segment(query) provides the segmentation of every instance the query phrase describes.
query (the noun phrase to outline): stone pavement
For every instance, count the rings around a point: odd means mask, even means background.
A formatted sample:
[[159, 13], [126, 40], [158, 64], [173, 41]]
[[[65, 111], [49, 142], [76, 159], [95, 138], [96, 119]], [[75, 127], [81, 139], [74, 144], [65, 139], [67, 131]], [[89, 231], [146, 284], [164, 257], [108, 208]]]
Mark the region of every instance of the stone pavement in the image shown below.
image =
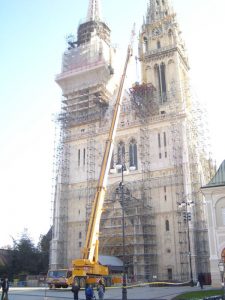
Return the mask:
[[[160, 287], [151, 287], [147, 285], [146, 286], [129, 288], [127, 290], [127, 300], [171, 300], [176, 296], [185, 292], [188, 292], [200, 290], [199, 287], [180, 286]], [[48, 300], [69, 299], [73, 299], [73, 295], [70, 289], [51, 290], [43, 288], [11, 288], [9, 295], [9, 300]], [[110, 288], [106, 289], [105, 300], [115, 300], [122, 299], [122, 288]], [[79, 294], [79, 299], [84, 300], [85, 298], [83, 289]], [[212, 289], [209, 285], [203, 289]], [[96, 298], [98, 299], [96, 290], [95, 292]]]

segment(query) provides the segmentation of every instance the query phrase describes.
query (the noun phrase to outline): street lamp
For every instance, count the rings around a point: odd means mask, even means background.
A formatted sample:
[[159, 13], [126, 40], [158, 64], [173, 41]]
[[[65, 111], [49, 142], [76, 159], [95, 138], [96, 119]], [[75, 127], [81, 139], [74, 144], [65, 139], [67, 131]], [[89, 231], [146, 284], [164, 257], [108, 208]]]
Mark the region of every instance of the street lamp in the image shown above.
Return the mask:
[[224, 279], [225, 267], [225, 263], [222, 259], [220, 262], [219, 260], [218, 266], [220, 273], [221, 277], [221, 281], [223, 288], [223, 299], [225, 300], [225, 284]]
[[[123, 164], [117, 164], [116, 167], [117, 170], [121, 170], [121, 181], [119, 185], [121, 190], [121, 194], [122, 212], [122, 237], [123, 255], [123, 278], [122, 295], [122, 300], [127, 300], [127, 291], [126, 276], [125, 257], [125, 220], [124, 201], [124, 173], [128, 171], [126, 167], [125, 163], [121, 163]], [[131, 166], [129, 169], [132, 171], [136, 170], [136, 168], [135, 166]]]
[[187, 229], [188, 247], [189, 262], [190, 274], [190, 286], [194, 286], [193, 276], [192, 263], [191, 249], [190, 238], [190, 232], [189, 221], [191, 221], [191, 212], [188, 211], [188, 206], [192, 207], [194, 204], [194, 202], [192, 201], [184, 201], [184, 200], [180, 203], [178, 203], [178, 206], [181, 208], [185, 208], [185, 210], [183, 216], [186, 223], [187, 221]]

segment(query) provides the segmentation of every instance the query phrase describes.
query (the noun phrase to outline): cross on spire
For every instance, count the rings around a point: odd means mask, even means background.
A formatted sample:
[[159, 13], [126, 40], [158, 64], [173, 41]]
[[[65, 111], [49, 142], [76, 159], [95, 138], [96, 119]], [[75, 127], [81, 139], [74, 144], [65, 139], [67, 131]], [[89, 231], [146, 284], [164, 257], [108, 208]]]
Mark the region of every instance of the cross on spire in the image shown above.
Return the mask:
[[87, 21], [99, 21], [101, 19], [100, 4], [100, 0], [89, 0], [89, 4], [87, 17]]

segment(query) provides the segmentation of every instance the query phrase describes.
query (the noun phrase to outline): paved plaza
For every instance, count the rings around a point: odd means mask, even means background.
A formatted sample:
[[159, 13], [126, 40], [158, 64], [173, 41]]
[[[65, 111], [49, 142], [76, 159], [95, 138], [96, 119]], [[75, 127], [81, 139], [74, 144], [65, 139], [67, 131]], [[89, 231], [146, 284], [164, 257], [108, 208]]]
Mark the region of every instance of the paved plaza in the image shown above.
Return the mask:
[[[144, 286], [142, 287], [135, 287], [127, 289], [127, 299], [130, 300], [151, 300], [155, 299], [160, 300], [168, 300], [172, 299], [177, 295], [187, 292], [196, 291], [201, 289], [198, 287], [193, 287], [185, 286], [179, 287], [175, 286], [169, 287], [156, 287]], [[51, 290], [43, 288], [11, 288], [9, 294], [9, 300], [24, 300], [28, 299], [33, 300], [42, 300], [73, 299], [73, 295], [69, 288], [67, 289]], [[105, 300], [116, 300], [122, 298], [122, 292], [121, 288], [107, 288], [105, 295]], [[85, 298], [84, 292], [82, 289], [79, 294], [79, 299], [84, 300]], [[208, 287], [203, 287], [206, 289], [212, 289], [209, 285]], [[96, 291], [95, 290], [96, 299], [98, 299]]]

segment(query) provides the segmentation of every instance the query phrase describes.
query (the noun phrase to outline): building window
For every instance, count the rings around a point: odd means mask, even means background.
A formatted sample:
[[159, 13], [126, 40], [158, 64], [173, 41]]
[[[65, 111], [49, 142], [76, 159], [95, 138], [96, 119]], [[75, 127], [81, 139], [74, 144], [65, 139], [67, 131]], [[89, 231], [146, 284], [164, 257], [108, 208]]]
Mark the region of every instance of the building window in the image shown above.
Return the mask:
[[163, 132], [163, 137], [164, 143], [164, 147], [168, 146], [167, 145], [166, 132]]
[[223, 208], [222, 211], [222, 223], [225, 227], [225, 208]]
[[165, 223], [166, 231], [169, 231], [170, 230], [169, 225], [169, 221], [167, 219]]
[[79, 237], [81, 240], [82, 236], [82, 232], [79, 232]]
[[157, 41], [157, 49], [160, 49], [161, 48], [161, 44], [160, 41]]
[[82, 246], [82, 242], [79, 242], [79, 248], [83, 247]]
[[114, 169], [114, 153], [113, 151], [110, 165], [110, 169]]
[[166, 80], [166, 67], [164, 63], [159, 64], [161, 65], [155, 65], [155, 72], [156, 80], [158, 83], [159, 96], [160, 96], [161, 103], [163, 103], [167, 101], [167, 97]]
[[78, 149], [78, 166], [80, 166], [80, 149]]
[[86, 149], [84, 147], [83, 152], [83, 165], [85, 165], [86, 161], [85, 162], [86, 158]]
[[173, 35], [173, 31], [171, 29], [168, 31], [169, 41], [170, 45], [172, 45], [174, 41]]
[[164, 63], [163, 62], [160, 66], [161, 76], [161, 95], [162, 101], [163, 103], [167, 101], [166, 96], [167, 91], [166, 88], [166, 68]]
[[166, 190], [166, 186], [164, 186], [164, 191], [166, 194], [167, 188]]
[[144, 52], [145, 54], [148, 50], [148, 41], [147, 37], [145, 37], [143, 38], [144, 44]]
[[158, 147], [161, 148], [161, 140], [160, 133], [158, 133]]
[[162, 159], [162, 155], [163, 154], [159, 153], [159, 159]]
[[137, 161], [137, 143], [135, 139], [133, 139], [130, 141], [129, 148], [129, 163], [130, 167], [136, 167], [136, 169], [138, 168]]
[[125, 146], [124, 142], [120, 141], [118, 145], [117, 151], [117, 155], [118, 163], [120, 164], [124, 163], [125, 159]]
[[168, 280], [172, 280], [173, 279], [172, 276], [173, 278], [172, 273], [172, 269], [170, 268], [167, 269], [168, 276]]

